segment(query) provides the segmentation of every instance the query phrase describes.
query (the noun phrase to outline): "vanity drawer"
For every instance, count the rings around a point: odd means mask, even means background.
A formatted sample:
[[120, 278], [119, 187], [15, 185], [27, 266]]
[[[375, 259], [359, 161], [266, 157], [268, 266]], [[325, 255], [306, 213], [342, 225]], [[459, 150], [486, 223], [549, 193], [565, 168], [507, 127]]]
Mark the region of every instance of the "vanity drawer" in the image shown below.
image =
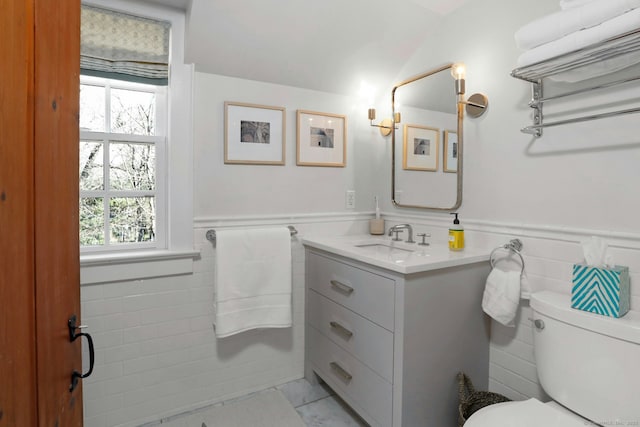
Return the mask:
[[351, 354], [389, 382], [393, 380], [393, 334], [387, 330], [321, 295], [311, 289], [308, 293], [307, 310], [307, 321], [325, 336]]
[[388, 278], [336, 261], [312, 252], [307, 252], [307, 276], [308, 287], [385, 328], [391, 332], [394, 327], [394, 281]]
[[320, 333], [310, 325], [307, 329], [308, 348], [309, 352], [308, 357], [314, 370], [341, 396], [348, 402], [353, 402], [356, 409], [360, 409], [364, 412], [363, 419], [372, 418], [378, 424], [382, 426], [392, 426], [392, 385]]

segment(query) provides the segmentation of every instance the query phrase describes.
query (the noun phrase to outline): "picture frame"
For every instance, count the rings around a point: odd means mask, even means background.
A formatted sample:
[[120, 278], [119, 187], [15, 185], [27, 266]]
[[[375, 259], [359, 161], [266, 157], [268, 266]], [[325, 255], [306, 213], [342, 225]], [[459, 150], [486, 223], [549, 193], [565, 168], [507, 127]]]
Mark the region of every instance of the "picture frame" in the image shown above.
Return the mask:
[[286, 149], [286, 124], [285, 107], [280, 107], [225, 101], [225, 110], [224, 145], [224, 164], [250, 164], [273, 165], [285, 165]]
[[300, 166], [345, 167], [346, 163], [347, 129], [347, 117], [343, 115], [302, 110], [297, 110], [297, 155], [296, 164]]
[[444, 146], [443, 155], [443, 171], [447, 173], [457, 173], [458, 167], [458, 140], [456, 131], [448, 130], [443, 130], [443, 148]]
[[436, 128], [413, 124], [405, 124], [404, 129], [403, 152], [403, 169], [407, 170], [426, 171], [430, 171], [434, 172], [438, 170], [439, 142], [440, 129]]

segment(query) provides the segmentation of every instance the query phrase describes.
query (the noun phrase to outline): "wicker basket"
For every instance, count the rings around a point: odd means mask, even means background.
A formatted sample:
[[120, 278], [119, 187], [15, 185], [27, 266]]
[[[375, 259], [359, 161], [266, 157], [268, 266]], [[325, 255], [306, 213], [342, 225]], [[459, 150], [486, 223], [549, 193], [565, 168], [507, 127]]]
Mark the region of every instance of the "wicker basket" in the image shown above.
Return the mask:
[[498, 403], [510, 401], [510, 399], [500, 394], [486, 391], [476, 391], [469, 377], [461, 371], [457, 374], [459, 389], [459, 404], [458, 427], [462, 427], [468, 418], [475, 412], [483, 407]]

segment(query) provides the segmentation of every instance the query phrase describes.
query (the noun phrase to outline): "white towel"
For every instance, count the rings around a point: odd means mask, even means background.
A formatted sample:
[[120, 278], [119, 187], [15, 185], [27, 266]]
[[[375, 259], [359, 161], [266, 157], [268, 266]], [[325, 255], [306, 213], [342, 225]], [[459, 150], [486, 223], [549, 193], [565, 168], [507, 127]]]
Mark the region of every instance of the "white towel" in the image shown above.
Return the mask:
[[[562, 54], [567, 53], [586, 47], [590, 45], [636, 29], [640, 26], [640, 8], [637, 8], [607, 21], [601, 24], [585, 30], [577, 31], [557, 40], [537, 47], [521, 54], [517, 62], [519, 67], [530, 65]], [[571, 72], [567, 72], [568, 76], [566, 79], [559, 75], [554, 76], [557, 80], [576, 81], [570, 79]], [[627, 62], [634, 62], [625, 60], [626, 66], [633, 65]]]
[[215, 315], [215, 331], [218, 338], [225, 337], [254, 328], [279, 328], [292, 326], [292, 288], [291, 235], [287, 228], [276, 228], [236, 230], [219, 230], [216, 234]]
[[560, 0], [560, 7], [564, 10], [579, 7], [592, 2], [595, 1], [609, 1], [607, 0]]
[[482, 307], [484, 312], [500, 323], [506, 326], [515, 326], [514, 321], [520, 300], [521, 277], [519, 271], [503, 271], [494, 267], [487, 278], [482, 301]]
[[516, 45], [521, 49], [526, 50], [560, 39], [565, 36], [581, 30], [593, 27], [632, 10], [640, 7], [640, 0], [604, 0], [591, 2], [582, 6], [556, 12], [542, 17], [520, 28], [515, 34]]

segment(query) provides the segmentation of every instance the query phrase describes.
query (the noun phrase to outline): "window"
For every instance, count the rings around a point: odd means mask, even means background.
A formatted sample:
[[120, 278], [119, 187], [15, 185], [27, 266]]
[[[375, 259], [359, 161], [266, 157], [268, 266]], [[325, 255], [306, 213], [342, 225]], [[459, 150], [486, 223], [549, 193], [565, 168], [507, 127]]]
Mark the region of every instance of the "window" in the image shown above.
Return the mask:
[[[80, 174], [81, 272], [81, 284], [106, 283], [188, 273], [192, 271], [191, 259], [199, 253], [193, 249], [193, 139], [192, 116], [193, 65], [184, 62], [185, 12], [149, 3], [120, 0], [82, 0], [81, 41]], [[129, 120], [117, 121], [119, 105], [121, 116], [143, 114], [148, 122]], [[161, 33], [149, 29], [149, 25], [166, 28]], [[126, 34], [117, 34], [114, 41], [114, 32], [125, 30]], [[142, 160], [148, 157], [150, 161], [143, 167]]]
[[167, 125], [166, 86], [135, 83], [96, 77], [81, 76], [80, 93], [80, 160], [79, 164], [80, 186], [80, 242], [83, 252], [105, 250], [143, 248], [161, 248], [165, 246], [165, 196], [164, 180]]

